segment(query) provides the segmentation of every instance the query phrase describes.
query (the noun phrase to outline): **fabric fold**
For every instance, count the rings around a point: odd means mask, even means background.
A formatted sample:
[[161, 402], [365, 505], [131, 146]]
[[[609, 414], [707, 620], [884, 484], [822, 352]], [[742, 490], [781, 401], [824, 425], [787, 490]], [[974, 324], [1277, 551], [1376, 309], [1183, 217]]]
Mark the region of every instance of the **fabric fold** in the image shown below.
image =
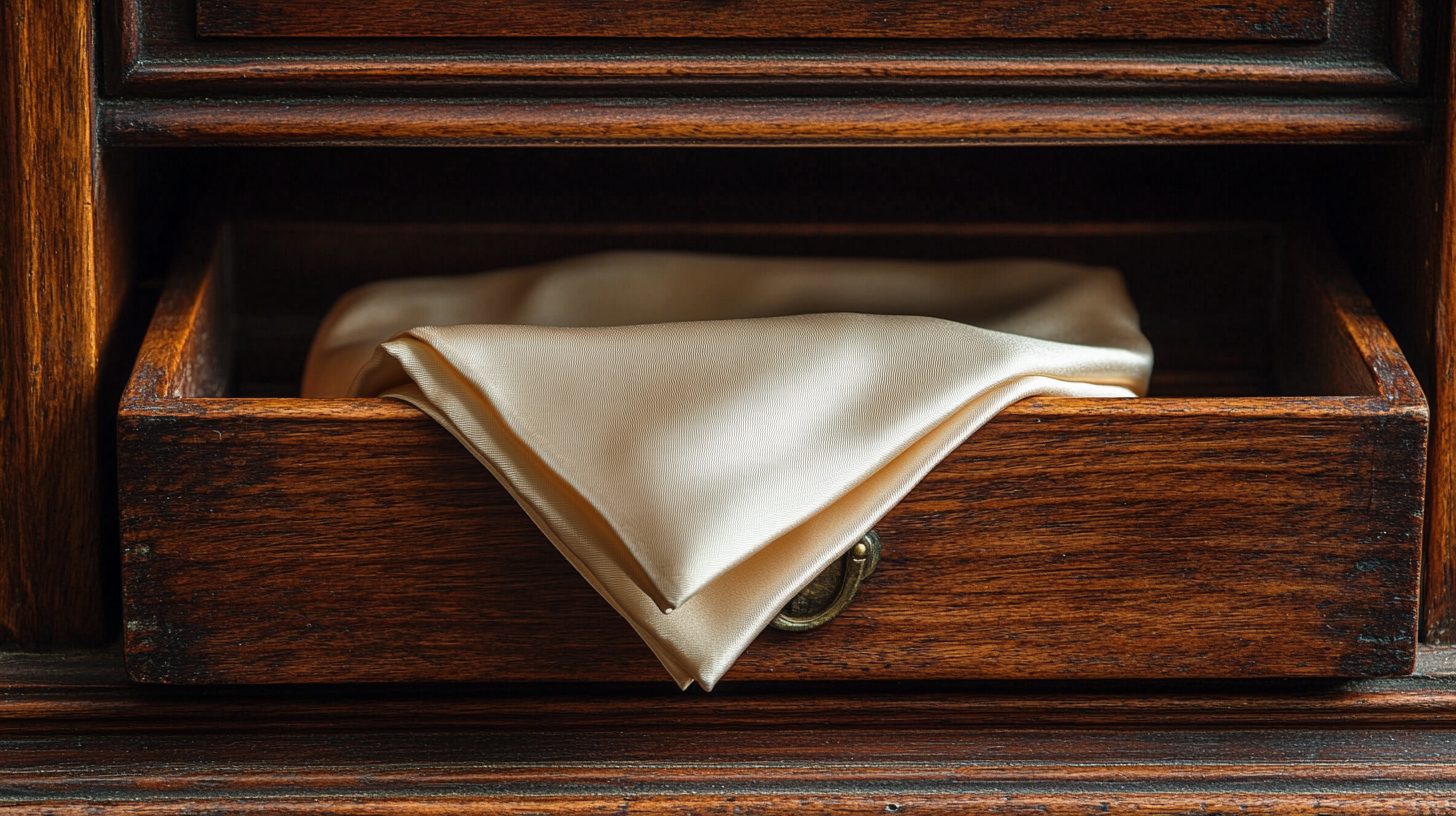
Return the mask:
[[770, 259], [664, 253], [610, 253], [456, 279], [409, 279], [364, 287], [341, 300], [319, 331], [308, 362], [303, 396], [385, 395], [413, 403], [441, 423], [499, 478], [554, 545], [641, 635], [680, 685], [695, 680], [710, 689], [789, 599], [871, 527], [941, 459], [1004, 407], [1027, 396], [1126, 397], [1144, 393], [1152, 356], [1118, 274], [1114, 270], [1029, 260], [936, 263], [853, 259]]

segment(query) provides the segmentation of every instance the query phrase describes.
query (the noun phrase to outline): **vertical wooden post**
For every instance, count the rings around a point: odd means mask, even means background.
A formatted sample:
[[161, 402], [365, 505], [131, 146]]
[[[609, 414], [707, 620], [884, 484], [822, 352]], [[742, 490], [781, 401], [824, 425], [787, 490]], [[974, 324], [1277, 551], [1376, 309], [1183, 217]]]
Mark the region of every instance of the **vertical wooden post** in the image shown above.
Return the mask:
[[0, 0], [0, 648], [33, 650], [96, 643], [103, 635], [97, 438], [99, 342], [93, 211], [96, 197], [91, 3], [86, 0]]
[[1451, 93], [1456, 87], [1456, 61], [1449, 52], [1456, 40], [1451, 28], [1456, 19], [1449, 9], [1444, 28], [1449, 37], [1440, 44], [1443, 59], [1438, 59], [1437, 92], [1443, 103], [1435, 130], [1437, 167], [1442, 175], [1438, 285], [1436, 309], [1434, 393], [1431, 397], [1432, 429], [1428, 462], [1428, 519], [1423, 578], [1423, 640], [1436, 646], [1456, 643], [1456, 162], [1452, 161], [1453, 139], [1456, 135], [1456, 105], [1451, 104]]

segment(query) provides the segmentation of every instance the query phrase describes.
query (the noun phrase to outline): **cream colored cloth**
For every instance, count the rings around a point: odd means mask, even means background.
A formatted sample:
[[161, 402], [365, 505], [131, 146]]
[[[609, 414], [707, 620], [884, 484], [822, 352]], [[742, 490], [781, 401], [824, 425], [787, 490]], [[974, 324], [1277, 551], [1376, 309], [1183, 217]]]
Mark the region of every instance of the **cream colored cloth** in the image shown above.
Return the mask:
[[1128, 397], [1144, 394], [1153, 356], [1116, 270], [1045, 261], [1007, 260], [947, 263], [851, 259], [754, 258], [623, 251], [459, 278], [415, 278], [372, 284], [345, 295], [325, 320], [309, 353], [303, 396], [390, 396], [412, 403], [447, 427], [502, 482], [557, 548], [639, 633], [682, 687], [695, 680], [710, 689], [791, 598], [869, 529], [948, 453], [1004, 407], [1027, 396]]

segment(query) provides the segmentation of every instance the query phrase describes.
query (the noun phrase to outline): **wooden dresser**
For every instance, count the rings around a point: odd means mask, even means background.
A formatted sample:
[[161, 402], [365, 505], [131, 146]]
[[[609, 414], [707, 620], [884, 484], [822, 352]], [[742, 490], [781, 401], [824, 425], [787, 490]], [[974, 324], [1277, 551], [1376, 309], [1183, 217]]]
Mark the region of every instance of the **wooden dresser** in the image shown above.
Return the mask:
[[[603, 812], [1428, 813], [1456, 809], [1456, 387], [1456, 173], [1451, 166], [1451, 5], [1433, 0], [1252, 0], [1230, 5], [1164, 0], [788, 3], [753, 0], [543, 0], [535, 6], [393, 0], [0, 0], [0, 808], [50, 812], [589, 813]], [[995, 579], [975, 588], [906, 556], [814, 642], [772, 632], [714, 692], [679, 692], [612, 627], [575, 626], [554, 613], [594, 601], [542, 584], [519, 602], [449, 617], [477, 580], [492, 580], [490, 537], [519, 540], [530, 526], [474, 522], [469, 501], [449, 510], [483, 544], [415, 558], [318, 480], [327, 445], [295, 471], [247, 442], [286, 431], [311, 443], [375, 422], [396, 456], [464, 456], [398, 405], [311, 413], [290, 406], [305, 343], [325, 306], [347, 286], [390, 275], [463, 271], [618, 245], [803, 254], [1039, 254], [1124, 265], [1160, 352], [1163, 420], [1083, 417], [1074, 434], [1037, 429], [1076, 412], [1031, 404], [988, 430], [991, 443], [1037, 433], [1082, 458], [1031, 506], [1038, 473], [974, 483], [1007, 499], [984, 534], [1046, 546], [978, 550]], [[952, 554], [966, 501], [933, 488], [886, 523], [906, 548], [934, 533]], [[1141, 455], [1183, 464], [1130, 500], [1108, 492]], [[1038, 525], [1016, 515], [1062, 503], [1083, 512]], [[972, 483], [993, 454], [948, 465]]]

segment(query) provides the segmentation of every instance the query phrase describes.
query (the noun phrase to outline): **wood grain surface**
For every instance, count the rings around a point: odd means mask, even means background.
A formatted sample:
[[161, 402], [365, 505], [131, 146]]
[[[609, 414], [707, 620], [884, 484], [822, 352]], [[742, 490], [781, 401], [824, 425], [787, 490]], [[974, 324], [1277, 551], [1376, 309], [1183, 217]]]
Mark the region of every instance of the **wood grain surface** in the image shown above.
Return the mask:
[[[122, 814], [190, 814], [225, 807], [227, 812], [250, 813], [403, 814], [495, 814], [507, 808], [526, 814], [611, 814], [624, 812], [653, 814], [724, 813], [882, 814], [907, 809], [911, 812], [967, 812], [993, 814], [1031, 813], [1074, 816], [1107, 813], [1143, 813], [1203, 815], [1261, 813], [1295, 816], [1316, 812], [1323, 814], [1426, 814], [1446, 812], [1455, 800], [1447, 793], [1413, 793], [1408, 785], [1392, 785], [1383, 793], [1342, 793], [1317, 795], [1301, 792], [1256, 793], [1191, 794], [1182, 792], [1107, 794], [1096, 782], [1074, 792], [1036, 795], [1019, 790], [968, 794], [906, 792], [886, 796], [828, 790], [772, 794], [731, 792], [722, 794], [611, 794], [519, 796], [362, 796], [314, 797], [304, 800], [282, 798], [235, 800], [236, 793], [149, 798], [147, 802], [107, 802], [107, 811]], [[90, 801], [46, 802], [46, 814], [91, 814], [98, 809]], [[1317, 774], [1297, 774], [1300, 769], [1290, 768], [1285, 771], [1319, 786], [1324, 780]], [[35, 802], [22, 799], [16, 808], [22, 812], [36, 808]]]
[[1328, 37], [1332, 0], [1247, 0], [1237, 6], [1208, 4], [1199, 0], [1062, 0], [1056, 3], [1026, 3], [1019, 0], [987, 0], [951, 7], [924, 0], [896, 0], [892, 2], [835, 2], [812, 0], [785, 5], [767, 0], [746, 0], [727, 5], [700, 0], [548, 0], [527, 6], [444, 0], [423, 4], [397, 0], [316, 0], [303, 4], [281, 0], [197, 0], [197, 32], [204, 37], [582, 37], [948, 38], [1254, 40], [1317, 41]]
[[98, 298], [94, 222], [98, 179], [94, 176], [90, 15], [86, 4], [6, 3], [0, 19], [0, 228], [0, 474], [0, 648], [38, 649], [93, 643], [102, 638], [101, 523], [98, 463], [98, 361], [114, 312]]
[[1322, 731], [1253, 729], [1206, 732], [1087, 730], [929, 730], [913, 732], [843, 729], [831, 731], [725, 731], [694, 735], [656, 731], [383, 735], [174, 737], [6, 740], [0, 803], [18, 808], [45, 803], [49, 813], [177, 813], [218, 812], [433, 813], [474, 812], [551, 813], [877, 813], [966, 811], [980, 813], [1440, 813], [1451, 808], [1450, 730], [1404, 733], [1387, 730]]
[[119, 645], [103, 651], [44, 654], [7, 654], [0, 658], [0, 737], [113, 735], [135, 732], [159, 734], [397, 732], [579, 730], [761, 730], [1048, 728], [1118, 727], [1169, 730], [1181, 728], [1456, 728], [1456, 678], [1421, 677], [1333, 682], [1325, 680], [1120, 681], [820, 682], [724, 680], [711, 694], [694, 688], [684, 692], [655, 680], [643, 683], [534, 683], [355, 685], [158, 686], [129, 683]]
[[1432, 813], [1445, 811], [1455, 785], [1448, 756], [1456, 737], [1456, 681], [1418, 678], [1330, 683], [1129, 684], [1125, 683], [723, 683], [712, 694], [650, 684], [485, 685], [161, 688], [125, 683], [118, 652], [0, 656], [0, 809], [24, 812], [491, 812], [586, 813], [612, 810], [683, 813], [805, 810], [1112, 812]]
[[[1413, 85], [1419, 83], [1422, 75], [1422, 41], [1427, 29], [1425, 7], [1417, 0], [1394, 0], [1391, 13], [1390, 66], [1404, 81]], [[1445, 62], [1438, 53], [1435, 62]], [[1437, 14], [1432, 16], [1441, 20], [1442, 15]], [[1440, 76], [1439, 69], [1435, 75]]]
[[[766, 632], [728, 675], [730, 679], [838, 679], [1359, 676], [1406, 673], [1413, 657], [1425, 426], [1424, 401], [1388, 334], [1332, 255], [1311, 254], [1287, 272], [1313, 289], [1282, 301], [1310, 331], [1274, 351], [1295, 361], [1353, 355], [1367, 374], [1352, 380], [1347, 365], [1298, 366], [1308, 396], [1120, 401], [1032, 400], [1005, 412], [941, 465], [878, 525], [887, 549], [877, 575], [839, 621], [804, 637]], [[192, 361], [220, 321], [217, 280], [198, 254], [185, 263], [164, 298], [123, 408], [121, 429], [127, 662], [137, 680], [175, 683], [454, 680], [650, 680], [661, 673], [649, 651], [550, 547], [501, 488], [449, 435], [414, 409], [381, 400], [197, 399], [222, 394], [217, 365]], [[1054, 226], [1040, 240], [1055, 247]]]
[[278, 145], [684, 145], [707, 144], [842, 146], [865, 144], [936, 145], [1187, 143], [1312, 143], [1324, 141], [1390, 142], [1425, 138], [1429, 124], [1429, 105], [1418, 99], [1179, 98], [1154, 100], [1123, 97], [1068, 99], [878, 97], [871, 99], [738, 98], [732, 99], [462, 99], [128, 100], [102, 103], [102, 130], [110, 144], [132, 146], [273, 144]]
[[1434, 313], [1431, 317], [1435, 362], [1431, 456], [1430, 516], [1423, 585], [1423, 637], [1433, 644], [1456, 644], [1456, 164], [1449, 155], [1456, 136], [1456, 107], [1450, 103], [1450, 95], [1456, 87], [1456, 62], [1448, 54], [1441, 73], [1443, 106], [1435, 157], [1426, 165], [1440, 181], [1439, 200], [1430, 230], [1437, 249], [1431, 286], [1435, 290]]
[[[1411, 66], [1420, 60], [1419, 17], [1381, 0], [1341, 0], [1329, 18], [1328, 38], [1319, 41], [1259, 40], [1213, 42], [1193, 40], [915, 39], [816, 38], [711, 40], [699, 38], [531, 38], [350, 38], [198, 37], [196, 0], [118, 0], [106, 41], [109, 91], [124, 96], [213, 96], [220, 87], [235, 95], [541, 95], [609, 94], [735, 96], [751, 93], [820, 96], [883, 96], [925, 92], [919, 83], [933, 82], [940, 93], [974, 96], [997, 92], [1076, 94], [1286, 93], [1294, 96], [1408, 94], [1416, 88]], [[1064, 4], [1023, 4], [1007, 31], [1032, 33], [1031, 24], [1068, 6]], [[535, 16], [538, 25], [573, 19], [569, 13]], [[1168, 18], [1170, 5], [1153, 3], [1149, 19]], [[322, 7], [301, 3], [288, 6], [291, 13], [309, 15]], [[846, 24], [855, 6], [835, 8], [835, 24]], [[327, 19], [336, 26], [360, 6], [352, 5]], [[776, 7], [771, 19], [791, 19], [795, 7]], [[413, 13], [430, 15], [440, 4], [422, 4]], [[981, 6], [974, 3], [957, 10], [963, 18]], [[882, 31], [895, 22], [887, 15], [875, 23]], [[741, 14], [734, 22], [763, 26]], [[894, 19], [932, 19], [912, 13]], [[512, 14], [511, 6], [489, 7]]]
[[1387, 729], [1234, 729], [1199, 731], [1096, 729], [927, 729], [909, 732], [849, 727], [829, 730], [724, 730], [702, 733], [644, 730], [305, 735], [97, 736], [81, 739], [14, 738], [2, 742], [0, 803], [17, 809], [45, 805], [48, 813], [181, 813], [214, 812], [432, 813], [474, 812], [555, 813], [875, 813], [967, 811], [981, 813], [1440, 813], [1452, 808], [1451, 730], [1404, 732]]

